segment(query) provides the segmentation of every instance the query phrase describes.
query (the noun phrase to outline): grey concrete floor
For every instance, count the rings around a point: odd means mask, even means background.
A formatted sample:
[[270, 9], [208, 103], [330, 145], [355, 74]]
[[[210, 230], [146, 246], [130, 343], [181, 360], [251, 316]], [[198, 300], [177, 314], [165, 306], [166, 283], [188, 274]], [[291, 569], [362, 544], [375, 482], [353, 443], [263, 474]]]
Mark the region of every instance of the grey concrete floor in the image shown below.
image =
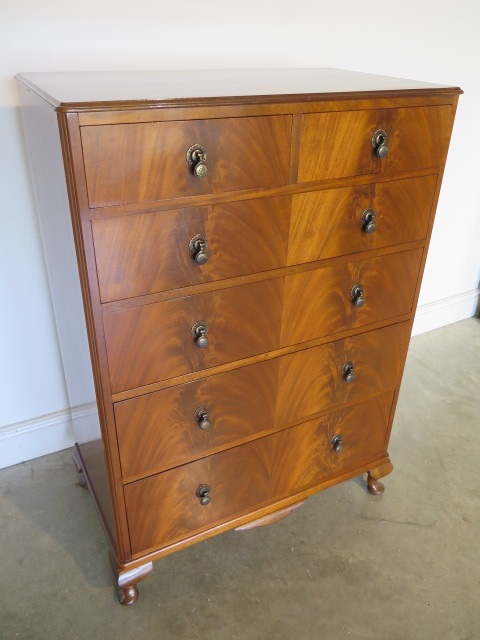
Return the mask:
[[156, 562], [152, 575], [140, 584], [140, 600], [131, 608], [119, 606], [114, 596], [104, 538], [88, 493], [79, 487], [68, 450], [0, 471], [0, 558], [2, 579], [0, 589], [0, 639], [97, 639], [124, 638], [148, 639], [255, 640], [368, 639], [383, 640], [475, 640], [480, 638], [480, 546], [479, 542], [480, 384], [480, 321], [471, 319], [412, 339], [389, 451], [396, 470], [385, 481], [385, 495], [373, 498], [365, 491], [365, 478], [358, 478], [318, 494], [288, 518], [272, 526], [241, 533], [229, 532]]

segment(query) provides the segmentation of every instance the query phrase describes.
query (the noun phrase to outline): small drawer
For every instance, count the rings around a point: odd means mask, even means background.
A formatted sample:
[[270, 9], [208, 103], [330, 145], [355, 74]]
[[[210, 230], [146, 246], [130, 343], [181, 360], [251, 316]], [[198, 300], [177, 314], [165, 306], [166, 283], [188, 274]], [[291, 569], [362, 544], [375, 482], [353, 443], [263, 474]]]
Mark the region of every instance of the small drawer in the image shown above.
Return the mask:
[[[375, 394], [394, 389], [400, 376], [409, 341], [410, 323], [402, 323], [239, 369], [118, 403], [114, 405], [117, 432], [123, 477], [126, 482], [150, 475], [262, 436], [346, 403], [364, 400]], [[347, 363], [351, 363], [349, 383], [345, 371]]]
[[130, 484], [124, 488], [132, 551], [133, 556], [187, 538], [192, 534], [206, 530], [236, 517], [313, 487], [335, 476], [375, 462], [385, 455], [385, 442], [393, 394], [387, 394], [349, 408], [191, 463]]
[[123, 216], [107, 220], [94, 220], [92, 224], [101, 300], [107, 302], [278, 268], [286, 265], [291, 201], [290, 196], [225, 203], [156, 213]]
[[[439, 167], [444, 160], [448, 144], [452, 115], [451, 106], [434, 106], [390, 109], [317, 113], [307, 114], [302, 117], [301, 137], [298, 174], [298, 183], [379, 173], [435, 167]], [[382, 141], [387, 145], [382, 148]]]
[[416, 249], [365, 260], [355, 261], [344, 265], [313, 270], [288, 276], [285, 283], [281, 341], [281, 347], [304, 342], [350, 328], [358, 327], [411, 312], [423, 250]]
[[[249, 189], [277, 187], [288, 183], [290, 162], [291, 115], [251, 117], [91, 126], [82, 127], [81, 132], [89, 203], [91, 208], [121, 204], [136, 203]], [[201, 156], [194, 156], [190, 165], [186, 153], [195, 145], [202, 147], [207, 158], [195, 162]], [[194, 171], [198, 164], [208, 168], [205, 177], [196, 177]]]
[[422, 250], [418, 249], [360, 261], [308, 271], [293, 275], [148, 305], [104, 312], [104, 328], [112, 389], [114, 393], [212, 367], [335, 333], [344, 329], [358, 327], [411, 312]]
[[382, 182], [369, 185], [306, 193], [293, 196], [288, 253], [288, 265], [313, 261], [421, 240], [426, 237], [437, 181], [437, 175], [411, 179]]

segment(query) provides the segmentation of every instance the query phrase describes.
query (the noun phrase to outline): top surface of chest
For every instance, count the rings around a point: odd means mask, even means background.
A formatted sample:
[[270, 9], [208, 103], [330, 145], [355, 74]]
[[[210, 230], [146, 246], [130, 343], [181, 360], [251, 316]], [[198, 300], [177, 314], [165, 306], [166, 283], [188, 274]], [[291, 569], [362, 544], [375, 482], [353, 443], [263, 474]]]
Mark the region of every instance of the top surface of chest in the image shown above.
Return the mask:
[[132, 72], [23, 73], [16, 76], [18, 80], [31, 88], [58, 109], [76, 111], [86, 109], [132, 108], [139, 106], [180, 103], [219, 102], [250, 102], [257, 103], [297, 99], [302, 101], [306, 96], [319, 98], [378, 93], [389, 94], [400, 92], [412, 94], [421, 91], [436, 93], [454, 90], [460, 92], [458, 88], [412, 80], [328, 68], [320, 69], [289, 69], [175, 70]]

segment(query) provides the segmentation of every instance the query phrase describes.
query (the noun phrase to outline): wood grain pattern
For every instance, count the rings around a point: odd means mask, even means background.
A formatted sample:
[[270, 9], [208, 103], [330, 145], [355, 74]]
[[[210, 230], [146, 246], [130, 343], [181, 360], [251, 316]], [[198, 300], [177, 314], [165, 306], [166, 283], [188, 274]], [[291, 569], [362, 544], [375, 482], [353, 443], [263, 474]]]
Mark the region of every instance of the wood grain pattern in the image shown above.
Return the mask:
[[[195, 207], [158, 213], [125, 216], [107, 220], [96, 220], [92, 222], [100, 290], [103, 303], [156, 292], [278, 268], [286, 264], [291, 197], [278, 197]], [[208, 243], [208, 263], [197, 265], [189, 248], [189, 241], [198, 234], [203, 235]]]
[[304, 182], [383, 172], [385, 165], [385, 160], [379, 159], [374, 156], [371, 141], [373, 133], [378, 129], [383, 128], [385, 117], [383, 110], [363, 110], [356, 111], [308, 114], [303, 116], [298, 175], [298, 182]]
[[[394, 389], [402, 369], [410, 334], [410, 323], [402, 323], [232, 371], [212, 376], [196, 382], [180, 385], [152, 394], [115, 404], [115, 413], [123, 475], [126, 482], [171, 468], [285, 427], [346, 403], [360, 401], [386, 390]], [[199, 406], [207, 406], [211, 426], [208, 431], [202, 431], [193, 415]], [[347, 384], [342, 376], [342, 365], [348, 361], [354, 362], [356, 377], [353, 383]]]
[[[259, 354], [335, 333], [344, 329], [363, 326], [383, 319], [402, 315], [410, 311], [416, 286], [416, 276], [422, 253], [421, 249], [407, 251], [292, 275], [149, 305], [129, 308], [104, 314], [104, 325], [112, 389], [114, 393]], [[197, 321], [207, 322], [209, 345], [206, 349], [199, 349], [192, 336], [191, 329]], [[366, 302], [360, 310], [353, 305], [350, 293], [353, 286], [360, 283], [364, 286]]]
[[[418, 271], [423, 252], [421, 248], [370, 259], [351, 262], [337, 267], [328, 267], [296, 274], [285, 278], [285, 284], [281, 341], [281, 347], [303, 342], [322, 336], [333, 334], [345, 328], [361, 327], [382, 319], [391, 318], [411, 311], [416, 287]], [[365, 304], [360, 309], [354, 306], [351, 296], [351, 289], [359, 283], [364, 287]]]
[[[288, 250], [288, 264], [290, 265], [391, 246], [422, 239], [426, 237], [437, 180], [436, 174], [424, 177], [371, 184], [363, 186], [328, 190], [294, 195], [292, 201], [292, 210]], [[368, 208], [373, 208], [376, 216], [376, 231], [369, 235], [362, 230], [361, 215]]]
[[[211, 376], [196, 382], [179, 385], [162, 391], [114, 404], [123, 475], [126, 482], [133, 477], [143, 477], [193, 460], [222, 448], [235, 445], [275, 426], [277, 379], [279, 363], [277, 359], [221, 374]], [[195, 412], [199, 406], [207, 407], [211, 427], [206, 431], [202, 431], [194, 417]]]
[[[280, 331], [284, 278], [279, 278], [223, 290], [105, 314], [104, 323], [112, 391], [116, 392], [195, 371], [206, 369], [232, 360], [236, 360], [278, 348]], [[190, 330], [199, 321], [207, 322], [209, 346], [202, 349], [197, 346]]]
[[[218, 365], [335, 333], [343, 329], [362, 326], [384, 319], [408, 313], [411, 309], [422, 249], [417, 249], [297, 274], [144, 306], [104, 313], [104, 326], [112, 389], [114, 393]], [[209, 345], [206, 349], [197, 348], [190, 329], [199, 321], [207, 322]], [[364, 286], [366, 302], [362, 308], [355, 308], [350, 294], [352, 287], [360, 282]]]
[[[398, 171], [407, 167], [414, 169], [425, 167], [438, 167], [443, 160], [446, 152], [450, 130], [451, 106], [436, 106], [411, 109], [407, 108], [310, 114], [304, 115], [303, 121], [298, 180], [304, 182], [374, 173]], [[389, 152], [387, 158], [380, 159], [375, 156], [371, 141], [372, 136], [378, 128], [387, 131]]]
[[[373, 461], [384, 453], [384, 438], [392, 398], [390, 393], [355, 406], [244, 445], [125, 486], [125, 492], [133, 555], [186, 537], [199, 530], [209, 528], [216, 524], [322, 482], [329, 477]], [[206, 506], [201, 505], [195, 491], [201, 483], [211, 485], [211, 503]], [[344, 448], [341, 453], [334, 453], [331, 444], [332, 437], [339, 433], [343, 436]]]
[[438, 167], [444, 162], [450, 136], [452, 123], [452, 106], [438, 106], [436, 107], [420, 107], [413, 109], [407, 109], [387, 110], [387, 117], [386, 130], [389, 135], [389, 153], [387, 158], [386, 167], [387, 172], [401, 171], [407, 167], [412, 170], [419, 169], [423, 167]]
[[[292, 265], [424, 239], [426, 234], [437, 176], [431, 175], [425, 177], [294, 195], [290, 220], [291, 197], [257, 199], [147, 214], [125, 216], [92, 222], [99, 282], [102, 303], [251, 274]], [[189, 247], [189, 240], [198, 234], [204, 235], [208, 243], [208, 263], [196, 265]], [[369, 236], [362, 230], [361, 215], [369, 207], [376, 211], [377, 231]]]
[[[408, 347], [411, 323], [407, 322], [360, 334], [279, 358], [276, 416], [278, 423], [288, 424], [292, 421], [310, 416], [345, 403], [359, 401], [384, 390], [393, 389], [397, 386], [403, 367]], [[342, 374], [342, 367], [347, 362], [352, 362], [355, 368], [355, 381], [347, 383]]]
[[[82, 127], [82, 137], [89, 202], [92, 208], [115, 204], [140, 202], [261, 187], [273, 187], [288, 183], [290, 166], [291, 116], [262, 117], [162, 122], [90, 127]], [[196, 143], [206, 147], [208, 174], [204, 179], [196, 179], [186, 160], [186, 151]]]

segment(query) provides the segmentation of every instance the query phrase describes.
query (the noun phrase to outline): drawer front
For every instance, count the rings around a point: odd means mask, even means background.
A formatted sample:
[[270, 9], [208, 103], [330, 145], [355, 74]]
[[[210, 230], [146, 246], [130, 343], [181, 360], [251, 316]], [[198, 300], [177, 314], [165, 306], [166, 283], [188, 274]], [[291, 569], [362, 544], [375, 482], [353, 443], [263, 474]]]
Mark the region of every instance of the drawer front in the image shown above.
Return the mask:
[[[104, 325], [112, 391], [117, 392], [200, 370], [335, 333], [344, 329], [356, 327], [411, 312], [422, 251], [419, 249], [307, 272], [227, 289], [104, 314]], [[192, 336], [192, 327], [199, 321], [204, 321], [208, 327], [207, 336], [209, 343], [206, 348], [199, 348]], [[351, 296], [352, 288], [360, 284], [364, 289], [365, 304], [360, 308], [355, 306]]]
[[236, 202], [157, 213], [124, 216], [113, 219], [93, 221], [93, 232], [101, 300], [106, 302], [263, 271], [285, 266], [289, 230], [291, 197], [277, 197]]
[[[302, 122], [298, 177], [298, 182], [304, 182], [404, 170], [412, 170], [429, 167], [438, 167], [444, 159], [447, 148], [451, 125], [451, 106], [434, 106], [376, 110], [318, 113], [303, 115]], [[384, 130], [387, 134], [388, 156], [379, 159], [372, 143], [372, 137], [377, 130]]]
[[[127, 479], [145, 476], [192, 461], [227, 446], [233, 446], [305, 419], [323, 411], [331, 410], [344, 403], [363, 400], [374, 394], [393, 389], [398, 383], [409, 341], [410, 323], [402, 323], [239, 369], [115, 404], [115, 415], [123, 477]], [[342, 370], [347, 362], [353, 363], [354, 380], [348, 383]], [[202, 423], [206, 416], [209, 424]]]
[[[426, 235], [436, 184], [436, 175], [413, 179], [396, 181], [358, 187], [329, 190], [286, 197], [259, 199], [155, 213], [124, 216], [108, 220], [94, 220], [92, 224], [101, 300], [108, 302], [282, 267], [424, 239]], [[362, 222], [362, 215], [369, 209], [373, 210], [375, 229], [374, 233], [366, 233], [367, 221]], [[208, 260], [202, 264], [195, 262], [199, 257]]]
[[[349, 471], [379, 459], [385, 453], [385, 440], [392, 398], [391, 393], [330, 415], [202, 459], [125, 486], [125, 497], [133, 555], [183, 539], [196, 532], [202, 531], [240, 515], [311, 487], [335, 475]], [[210, 503], [203, 506], [196, 494], [199, 485], [210, 485]], [[331, 441], [335, 435], [342, 435], [343, 450], [338, 453], [334, 451]]]
[[[354, 187], [300, 194], [293, 197], [287, 264], [291, 265], [380, 248], [423, 239], [426, 237], [437, 180], [435, 175], [405, 180], [401, 180]], [[372, 232], [371, 221], [376, 227]]]
[[[365, 260], [353, 262], [337, 267], [331, 267], [299, 273], [286, 278], [282, 324], [281, 347], [308, 341], [326, 335], [331, 335], [343, 329], [358, 327], [411, 312], [423, 250], [418, 249]], [[352, 294], [357, 286], [362, 286], [364, 303], [361, 307], [355, 306]]]
[[[208, 368], [278, 348], [280, 336], [284, 279], [280, 278], [232, 288], [104, 314], [104, 325], [111, 384], [113, 393]], [[207, 327], [206, 336], [209, 342], [207, 348], [199, 348], [192, 334], [192, 328], [199, 322], [204, 322]]]
[[[264, 187], [277, 187], [288, 183], [290, 161], [291, 115], [256, 117], [108, 125], [82, 127], [81, 132], [89, 203], [92, 208], [121, 204], [151, 201]], [[195, 178], [192, 165], [187, 162], [187, 152], [196, 143], [205, 149], [208, 172], [205, 178]]]

